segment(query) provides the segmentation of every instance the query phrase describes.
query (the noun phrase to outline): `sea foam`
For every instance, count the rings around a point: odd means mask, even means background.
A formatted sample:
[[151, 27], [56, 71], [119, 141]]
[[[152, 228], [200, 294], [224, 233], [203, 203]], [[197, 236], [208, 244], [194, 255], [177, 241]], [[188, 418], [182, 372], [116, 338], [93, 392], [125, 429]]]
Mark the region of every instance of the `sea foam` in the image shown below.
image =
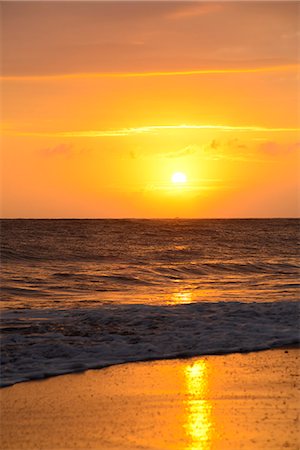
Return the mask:
[[185, 357], [202, 355], [257, 351], [292, 344], [299, 342], [299, 307], [297, 303], [285, 301], [273, 303], [252, 303], [230, 302], [207, 303], [203, 302], [182, 305], [164, 306], [130, 304], [107, 306], [99, 308], [54, 310], [56, 309], [25, 309], [6, 311], [2, 314], [1, 373], [1, 386], [8, 386], [19, 382], [96, 368], [101, 368], [126, 362]]

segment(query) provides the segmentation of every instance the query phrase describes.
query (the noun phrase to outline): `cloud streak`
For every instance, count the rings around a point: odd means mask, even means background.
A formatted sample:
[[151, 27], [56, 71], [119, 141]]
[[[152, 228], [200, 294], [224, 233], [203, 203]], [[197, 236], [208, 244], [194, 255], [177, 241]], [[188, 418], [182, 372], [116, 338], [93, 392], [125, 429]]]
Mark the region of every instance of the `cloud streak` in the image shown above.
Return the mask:
[[191, 145], [184, 148], [180, 149], [176, 151], [168, 152], [163, 154], [164, 157], [169, 158], [179, 158], [183, 157], [190, 156], [196, 153], [200, 150], [200, 147], [195, 145]]
[[70, 156], [72, 153], [73, 148], [72, 145], [64, 144], [59, 144], [58, 146], [45, 148], [40, 150], [40, 154], [47, 157], [58, 156]]
[[199, 4], [196, 1], [195, 4], [188, 4], [183, 6], [181, 4], [173, 11], [167, 14], [167, 18], [176, 20], [187, 19], [201, 16], [216, 12], [217, 12], [223, 9], [223, 5], [219, 3], [203, 3]]
[[300, 142], [297, 142], [285, 144], [280, 143], [271, 141], [267, 141], [260, 144], [259, 149], [262, 152], [269, 155], [276, 155], [286, 153], [288, 153], [300, 150]]
[[72, 131], [50, 132], [27, 132], [7, 130], [4, 134], [9, 135], [18, 136], [47, 137], [70, 138], [78, 138], [117, 137], [121, 137], [134, 136], [146, 134], [154, 134], [159, 132], [170, 131], [190, 130], [193, 131], [206, 131], [208, 130], [228, 132], [232, 131], [241, 132], [299, 132], [300, 128], [278, 127], [266, 127], [253, 125], [249, 126], [248, 125], [240, 126], [222, 125], [200, 124], [181, 124], [179, 125], [158, 125], [126, 128], [111, 130], [94, 130]]
[[77, 79], [125, 78], [146, 77], [181, 76], [203, 75], [234, 74], [239, 74], [273, 72], [291, 72], [299, 70], [299, 64], [288, 64], [286, 65], [269, 66], [259, 67], [237, 68], [203, 69], [172, 71], [160, 71], [138, 72], [120, 72], [84, 73], [71, 73], [47, 75], [6, 75], [0, 76], [0, 81], [23, 82], [34, 82], [57, 81], [63, 81]]

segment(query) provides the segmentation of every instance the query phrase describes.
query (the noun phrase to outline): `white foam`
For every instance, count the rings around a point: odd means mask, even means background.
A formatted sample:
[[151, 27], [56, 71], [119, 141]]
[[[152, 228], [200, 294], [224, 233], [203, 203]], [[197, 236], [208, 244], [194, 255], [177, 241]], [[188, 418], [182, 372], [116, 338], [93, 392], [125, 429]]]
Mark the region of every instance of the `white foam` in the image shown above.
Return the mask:
[[209, 354], [219, 354], [260, 350], [299, 342], [298, 316], [299, 310], [298, 304], [294, 302], [263, 303], [218, 302], [220, 303], [201, 303], [171, 306], [128, 305], [106, 306], [96, 309], [56, 310], [23, 310], [5, 311], [2, 315], [3, 336], [1, 346], [2, 369], [1, 374], [1, 386], [7, 386], [18, 382], [62, 374], [82, 371], [89, 368], [99, 368], [126, 362], [191, 356]]

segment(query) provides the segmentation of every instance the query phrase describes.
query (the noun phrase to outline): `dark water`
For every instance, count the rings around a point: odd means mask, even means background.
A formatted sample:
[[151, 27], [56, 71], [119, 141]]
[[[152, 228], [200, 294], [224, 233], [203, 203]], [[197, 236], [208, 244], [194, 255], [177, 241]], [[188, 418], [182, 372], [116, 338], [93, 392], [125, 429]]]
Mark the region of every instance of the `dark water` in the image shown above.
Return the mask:
[[257, 350], [297, 342], [299, 338], [298, 300], [299, 294], [299, 221], [292, 219], [264, 220], [1, 220], [2, 306], [2, 386], [21, 381], [129, 361], [213, 353]]
[[299, 222], [295, 220], [9, 220], [2, 223], [3, 303], [4, 307], [74, 307], [83, 302], [84, 306], [92, 302], [136, 303], [141, 301], [148, 304], [189, 303], [195, 301], [272, 301], [297, 300], [299, 292]]

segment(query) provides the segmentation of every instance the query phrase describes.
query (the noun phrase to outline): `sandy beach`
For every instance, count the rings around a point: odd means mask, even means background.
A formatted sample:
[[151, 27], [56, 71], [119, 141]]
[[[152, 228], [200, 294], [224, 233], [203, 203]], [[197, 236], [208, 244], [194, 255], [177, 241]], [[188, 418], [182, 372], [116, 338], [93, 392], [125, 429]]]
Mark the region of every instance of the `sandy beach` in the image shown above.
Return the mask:
[[297, 349], [289, 348], [255, 353], [201, 357], [190, 359], [128, 364], [72, 375], [61, 376], [41, 381], [23, 383], [1, 390], [1, 439], [0, 446], [3, 450], [40, 449], [183, 449], [189, 450], [208, 449], [299, 449], [298, 407], [300, 398], [298, 378], [299, 354]]

